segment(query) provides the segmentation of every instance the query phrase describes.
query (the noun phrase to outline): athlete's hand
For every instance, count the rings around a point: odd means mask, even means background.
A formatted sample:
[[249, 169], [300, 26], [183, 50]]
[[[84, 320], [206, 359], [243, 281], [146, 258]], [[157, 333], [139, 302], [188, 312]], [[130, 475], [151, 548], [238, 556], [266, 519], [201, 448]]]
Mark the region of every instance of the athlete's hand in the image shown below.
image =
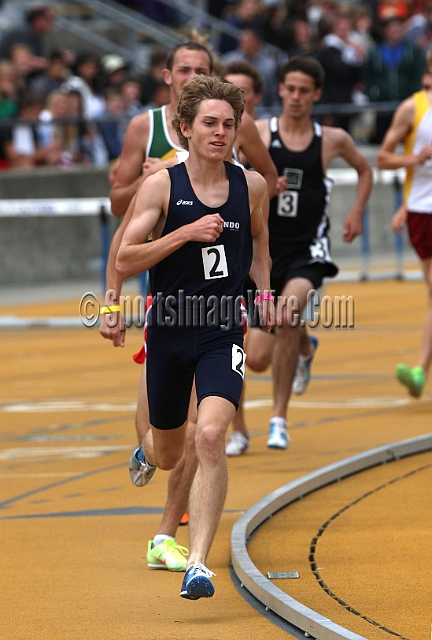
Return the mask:
[[260, 319], [260, 324], [263, 331], [269, 333], [276, 324], [276, 312], [275, 308], [274, 301], [270, 300], [261, 300], [257, 303]]
[[363, 229], [362, 220], [360, 216], [355, 212], [351, 211], [347, 216], [344, 223], [343, 231], [342, 235], [343, 241], [349, 243], [353, 241], [357, 236], [363, 234]]
[[276, 187], [276, 195], [278, 195], [282, 193], [287, 190], [287, 180], [286, 176], [279, 176], [277, 180]]
[[198, 220], [188, 225], [190, 234], [190, 241], [203, 242], [213, 242], [219, 238], [223, 230], [223, 218], [217, 213], [215, 214], [211, 214], [204, 216]]
[[405, 205], [401, 205], [394, 215], [392, 219], [391, 225], [394, 232], [399, 234], [403, 234], [404, 225], [406, 221], [407, 214], [406, 210]]
[[142, 166], [142, 173], [143, 173], [153, 165], [161, 162], [161, 158], [151, 157], [147, 157]]
[[424, 145], [421, 150], [420, 153], [416, 156], [417, 162], [417, 164], [424, 164], [428, 159], [429, 161], [432, 157], [432, 145]]
[[104, 314], [101, 316], [100, 333], [106, 339], [112, 340], [114, 347], [125, 347], [125, 325], [123, 315], [119, 312], [114, 312], [109, 314]]
[[[119, 346], [124, 347], [125, 341], [125, 326], [124, 319], [121, 313], [116, 311], [106, 314], [100, 314], [101, 322], [99, 331], [104, 338], [112, 341], [114, 346]], [[111, 288], [106, 291], [105, 298], [105, 305], [108, 307], [119, 306], [119, 293], [113, 288]]]

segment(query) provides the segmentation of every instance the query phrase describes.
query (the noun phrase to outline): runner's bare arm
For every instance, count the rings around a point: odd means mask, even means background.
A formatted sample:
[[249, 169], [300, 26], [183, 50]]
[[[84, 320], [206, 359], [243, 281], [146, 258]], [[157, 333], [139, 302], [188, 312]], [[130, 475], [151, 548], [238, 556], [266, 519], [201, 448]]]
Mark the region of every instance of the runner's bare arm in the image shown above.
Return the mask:
[[[268, 200], [266, 184], [263, 179], [257, 172], [245, 172], [247, 178], [250, 197], [251, 219], [251, 225], [253, 241], [253, 258], [250, 273], [260, 292], [270, 292], [270, 261], [268, 241], [268, 229], [264, 218], [263, 211], [266, 199]], [[274, 304], [268, 300], [264, 300], [259, 306], [260, 317], [261, 325], [268, 333], [274, 325], [275, 319], [275, 315]]]
[[266, 179], [269, 194], [271, 198], [276, 193], [277, 171], [267, 148], [261, 138], [255, 123], [249, 114], [243, 113], [242, 120], [238, 132], [235, 144], [236, 149], [240, 149], [251, 166]]
[[[107, 262], [106, 273], [106, 281], [105, 306], [119, 306], [123, 280], [117, 272], [115, 266], [117, 255], [125, 229], [131, 218], [133, 212], [136, 196], [134, 196], [122, 221], [115, 233], [112, 239]], [[100, 333], [106, 339], [112, 340], [114, 346], [119, 346], [123, 347], [125, 343], [125, 333], [124, 320], [121, 312], [116, 312], [112, 314], [105, 314], [101, 316]]]
[[114, 183], [110, 191], [111, 207], [113, 214], [119, 217], [125, 215], [127, 209], [141, 182], [142, 167], [145, 157], [149, 126], [149, 118], [148, 114], [140, 114], [131, 120], [127, 128], [121, 155], [119, 161], [115, 174]]
[[414, 117], [414, 102], [413, 98], [407, 98], [398, 108], [395, 113], [391, 124], [384, 138], [377, 157], [377, 168], [382, 169], [393, 170], [403, 167], [407, 168], [422, 164], [428, 159], [432, 158], [432, 145], [426, 145], [419, 154], [402, 154], [394, 152], [396, 146], [406, 138], [412, 128]]
[[349, 165], [357, 171], [358, 177], [355, 202], [345, 219], [342, 237], [345, 242], [352, 242], [352, 240], [363, 232], [362, 218], [372, 189], [373, 181], [373, 175], [372, 170], [364, 155], [359, 151], [350, 135], [345, 131], [339, 128], [324, 127], [323, 132], [323, 141], [324, 145], [323, 152], [324, 159], [323, 163], [326, 170], [329, 163], [334, 157], [339, 156], [343, 158]]

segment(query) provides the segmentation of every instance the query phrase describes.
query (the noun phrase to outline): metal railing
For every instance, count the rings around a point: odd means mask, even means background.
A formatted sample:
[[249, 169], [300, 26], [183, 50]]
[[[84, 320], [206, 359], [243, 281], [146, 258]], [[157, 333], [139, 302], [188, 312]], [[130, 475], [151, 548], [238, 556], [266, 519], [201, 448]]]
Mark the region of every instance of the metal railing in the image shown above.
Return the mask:
[[[180, 18], [184, 16], [183, 24], [178, 25], [178, 30], [169, 26], [160, 24], [156, 21], [112, 0], [88, 0], [84, 3], [80, 0], [64, 0], [63, 5], [84, 7], [87, 17], [85, 21], [59, 15], [56, 20], [56, 28], [74, 36], [78, 39], [96, 47], [107, 53], [117, 53], [126, 59], [132, 67], [139, 71], [148, 66], [147, 57], [141, 45], [161, 44], [172, 47], [186, 40], [186, 31], [195, 27], [202, 33], [206, 35], [208, 41], [217, 52], [220, 35], [225, 34], [238, 38], [241, 34], [241, 30], [197, 8], [184, 3], [180, 0], [156, 0], [161, 4], [173, 9], [177, 12]], [[95, 25], [103, 19], [110, 21], [117, 26], [122, 27], [126, 30], [125, 42], [124, 46], [118, 44], [105, 37], [94, 32]], [[279, 59], [284, 55], [282, 51], [270, 43], [264, 43], [264, 49], [269, 53]]]
[[[182, 0], [156, 0], [161, 4], [176, 10], [181, 14], [188, 16], [190, 25], [199, 29], [203, 29], [207, 32], [209, 41], [216, 49], [219, 38], [221, 34], [226, 34], [238, 39], [241, 34], [241, 30], [221, 19], [215, 17], [197, 7], [192, 6]], [[269, 43], [265, 43], [264, 47], [266, 51], [277, 57], [284, 53], [279, 48]]]
[[[135, 70], [140, 71], [148, 69], [148, 62], [140, 45], [145, 41], [149, 44], [162, 43], [171, 48], [184, 41], [184, 36], [168, 26], [163, 26], [155, 21], [140, 15], [139, 13], [111, 0], [86, 0], [85, 4], [77, 0], [67, 0], [67, 4], [82, 6], [93, 11], [95, 15], [92, 20], [79, 21], [68, 18], [58, 17], [56, 23], [59, 28], [103, 49], [106, 53], [118, 53], [127, 60]], [[100, 19], [105, 19], [120, 27], [124, 28], [126, 32], [124, 39], [125, 45], [121, 46], [106, 38], [95, 33], [92, 27]]]

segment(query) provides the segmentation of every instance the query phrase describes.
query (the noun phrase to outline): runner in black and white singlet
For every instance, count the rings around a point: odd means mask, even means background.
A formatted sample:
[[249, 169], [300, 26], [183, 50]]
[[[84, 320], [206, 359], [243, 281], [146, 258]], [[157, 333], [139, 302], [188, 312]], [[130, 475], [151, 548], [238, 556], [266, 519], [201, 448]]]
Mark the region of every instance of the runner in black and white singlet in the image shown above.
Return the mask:
[[331, 258], [330, 249], [330, 241], [327, 234], [329, 227], [328, 211], [331, 182], [325, 175], [322, 165], [322, 127], [318, 124], [313, 122], [314, 134], [310, 144], [304, 151], [293, 151], [287, 148], [279, 134], [277, 117], [273, 117], [269, 123], [271, 139], [269, 149], [279, 175], [285, 178], [287, 188], [270, 201], [269, 232], [270, 253], [272, 260], [272, 286], [280, 294], [289, 276], [293, 278], [293, 273], [299, 274], [302, 268], [312, 265], [321, 266], [315, 269], [306, 269], [305, 274], [309, 276], [316, 289], [320, 286], [323, 276], [331, 277], [337, 274], [338, 270]]
[[[333, 277], [338, 270], [330, 255], [328, 207], [329, 203], [330, 184], [326, 177], [326, 171], [332, 159], [339, 155], [358, 172], [357, 198], [345, 219], [342, 239], [349, 243], [362, 232], [362, 216], [372, 185], [372, 171], [364, 157], [355, 146], [353, 139], [342, 129], [317, 125], [310, 120], [313, 104], [320, 98], [324, 77], [322, 66], [315, 59], [308, 57], [293, 57], [279, 69], [279, 92], [283, 105], [282, 114], [277, 118], [256, 122], [260, 134], [278, 170], [278, 194], [270, 201], [269, 240], [272, 263], [271, 282], [272, 288], [281, 298], [278, 311], [282, 325], [275, 330], [274, 339], [253, 328], [249, 333], [247, 349], [249, 367], [259, 371], [273, 362], [274, 401], [267, 447], [285, 450], [289, 444], [287, 428], [287, 409], [300, 349], [302, 334], [309, 340], [300, 322], [310, 292], [319, 288], [324, 277]], [[298, 309], [282, 308], [282, 301], [291, 299], [298, 302]], [[314, 351], [310, 344], [311, 358]]]

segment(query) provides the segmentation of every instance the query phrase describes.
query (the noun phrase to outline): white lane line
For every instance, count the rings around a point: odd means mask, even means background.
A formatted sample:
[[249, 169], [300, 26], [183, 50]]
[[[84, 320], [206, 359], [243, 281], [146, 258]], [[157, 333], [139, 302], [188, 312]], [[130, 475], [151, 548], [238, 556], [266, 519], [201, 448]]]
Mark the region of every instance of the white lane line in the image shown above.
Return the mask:
[[0, 411], [16, 413], [23, 412], [35, 413], [42, 412], [73, 411], [96, 411], [100, 412], [121, 411], [136, 411], [136, 403], [120, 404], [97, 403], [93, 404], [80, 401], [53, 401], [51, 402], [38, 402], [20, 403], [4, 405], [0, 407]]
[[[119, 404], [97, 403], [89, 403], [77, 401], [53, 401], [51, 402], [44, 402], [22, 403], [3, 405], [0, 409], [1, 412], [17, 413], [45, 413], [66, 411], [70, 412], [77, 411], [92, 411], [101, 412], [124, 411], [131, 412], [136, 410], [136, 403]], [[381, 408], [406, 405], [410, 403], [410, 398], [374, 397], [367, 397], [365, 398], [354, 398], [343, 400], [327, 401], [315, 400], [299, 400], [293, 399], [289, 402], [291, 407], [312, 409]], [[245, 401], [245, 409], [252, 409], [272, 406], [272, 398], [259, 398], [257, 399], [250, 399]]]
[[75, 459], [100, 457], [105, 455], [119, 452], [125, 450], [131, 451], [131, 445], [105, 446], [87, 446], [46, 447], [31, 447], [13, 448], [0, 451], [0, 460], [17, 460], [33, 458], [50, 458], [54, 457], [60, 459]]
[[[290, 400], [290, 406], [298, 408], [319, 409], [344, 409], [351, 408], [355, 409], [364, 408], [381, 408], [405, 405], [410, 403], [410, 399], [406, 398], [382, 398], [377, 397], [373, 398], [355, 398], [344, 400], [330, 402], [326, 401], [310, 401]], [[271, 398], [262, 398], [264, 399], [246, 400], [245, 405], [245, 409], [252, 409], [272, 406], [273, 402]]]
[[46, 478], [65, 477], [69, 477], [81, 475], [74, 472], [64, 472], [62, 473], [21, 473], [9, 474], [5, 473], [0, 475], [0, 479], [16, 479], [20, 478], [24, 479], [37, 478]]

